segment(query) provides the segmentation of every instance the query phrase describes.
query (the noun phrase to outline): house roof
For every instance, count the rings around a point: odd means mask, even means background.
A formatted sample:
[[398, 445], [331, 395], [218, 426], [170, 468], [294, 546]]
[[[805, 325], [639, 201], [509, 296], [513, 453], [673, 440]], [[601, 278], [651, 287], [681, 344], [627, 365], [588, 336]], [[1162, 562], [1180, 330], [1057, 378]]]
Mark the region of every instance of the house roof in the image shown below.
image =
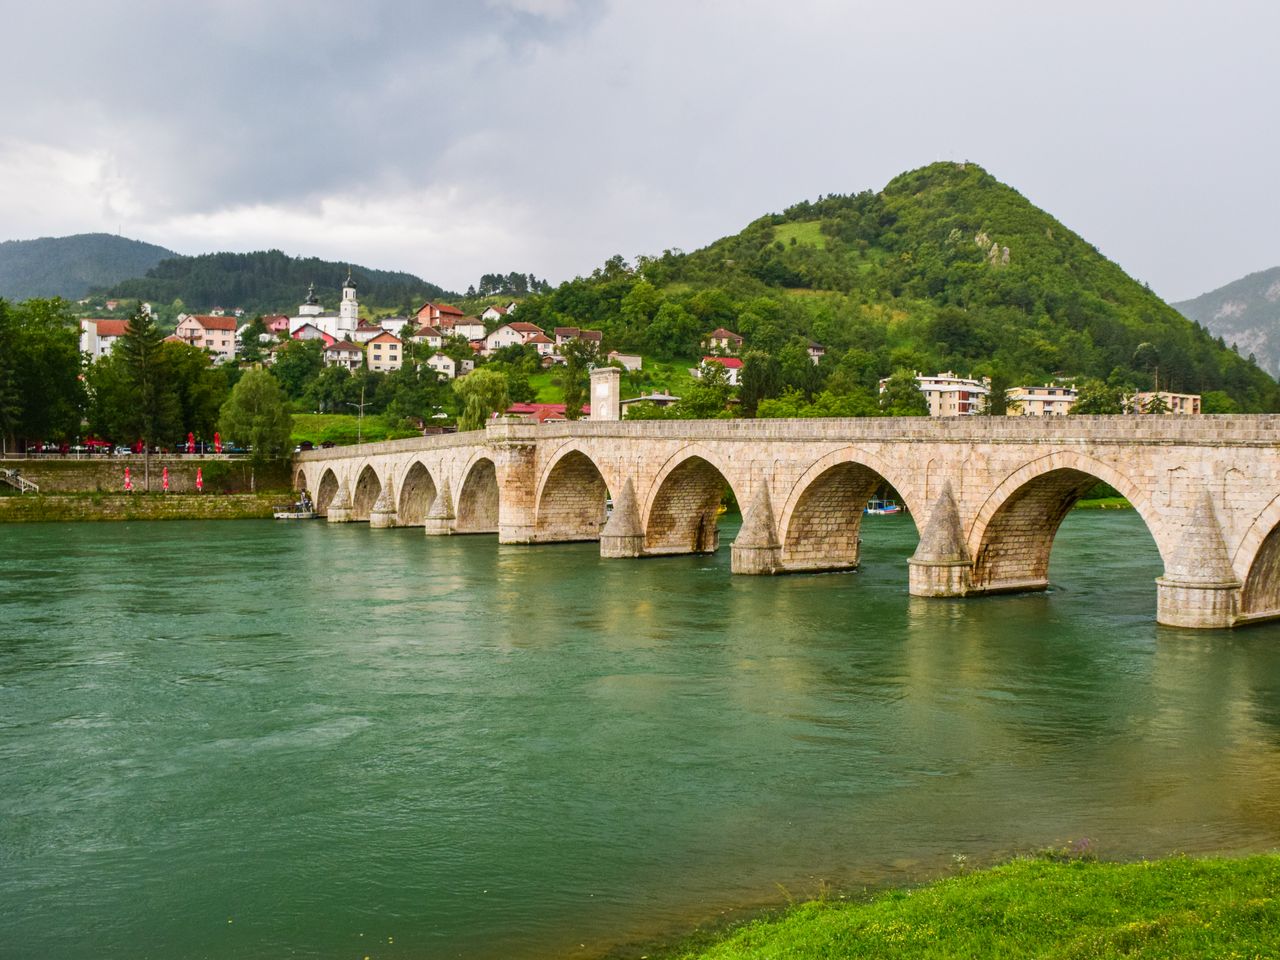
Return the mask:
[[106, 319], [98, 319], [90, 322], [94, 323], [97, 336], [102, 337], [116, 337], [124, 335], [128, 322], [127, 320]]
[[706, 339], [729, 339], [738, 341], [742, 341], [743, 338], [739, 335], [722, 327], [720, 327], [708, 334]]
[[166, 336], [163, 340], [163, 342], [170, 342], [182, 344], [186, 344], [188, 342], [174, 334]]
[[501, 315], [504, 315], [508, 312], [506, 307], [494, 305], [488, 307], [485, 312], [491, 310]]
[[448, 314], [452, 315], [463, 316], [463, 311], [456, 307], [446, 304], [439, 304], [427, 301], [416, 311], [420, 313], [424, 310], [431, 309], [442, 315]]
[[430, 325], [423, 325], [415, 332], [414, 336], [419, 337], [443, 337], [441, 331]]
[[578, 333], [578, 338], [583, 340], [594, 341], [602, 341], [602, 331], [581, 329]]
[[358, 353], [362, 352], [359, 346], [349, 341], [337, 341], [325, 347], [325, 352], [337, 351]]
[[[565, 420], [565, 404], [537, 403], [514, 403], [505, 410], [508, 415], [520, 416], [537, 423], [541, 423], [551, 420]], [[590, 411], [589, 405], [583, 405], [582, 412], [585, 417]]]
[[369, 344], [384, 343], [389, 343], [402, 344], [400, 338], [388, 332], [384, 332], [368, 341]]
[[357, 331], [367, 331], [380, 330], [383, 328], [378, 324], [377, 324], [362, 320], [357, 327]]
[[456, 365], [456, 361], [448, 355], [441, 352], [436, 352], [428, 359], [428, 363], [437, 359], [446, 360], [450, 363]]
[[237, 325], [235, 317], [205, 315], [193, 315], [188, 318], [193, 320], [206, 329], [215, 330], [234, 331]]
[[562, 337], [573, 337], [577, 336], [579, 332], [579, 328], [575, 327], [554, 327], [554, 333], [557, 338]]
[[704, 364], [709, 363], [717, 363], [728, 369], [737, 369], [743, 367], [743, 362], [740, 358], [704, 356], [702, 361]]
[[528, 338], [527, 343], [532, 343], [536, 344], [543, 343], [551, 344], [555, 342], [543, 333], [539, 332], [533, 336]]
[[545, 332], [541, 328], [532, 323], [521, 321], [513, 321], [504, 325], [519, 333], [527, 333], [531, 334], [536, 333], [540, 334]]

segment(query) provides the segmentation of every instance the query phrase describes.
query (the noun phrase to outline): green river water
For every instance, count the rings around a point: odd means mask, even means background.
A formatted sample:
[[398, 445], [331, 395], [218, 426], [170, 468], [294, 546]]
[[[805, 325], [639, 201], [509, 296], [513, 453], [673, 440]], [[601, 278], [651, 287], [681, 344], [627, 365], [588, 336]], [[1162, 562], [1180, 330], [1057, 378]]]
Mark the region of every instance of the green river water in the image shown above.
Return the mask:
[[1154, 625], [1157, 552], [1134, 512], [1079, 512], [1067, 518], [1054, 550], [1051, 593], [964, 601], [917, 600], [906, 595], [906, 561], [916, 541], [910, 518], [867, 518], [861, 574], [764, 578], [730, 577], [727, 546], [714, 556], [602, 562], [594, 544], [508, 548], [491, 537], [426, 538], [417, 530], [244, 521], [5, 526], [0, 540], [0, 958], [534, 958], [643, 952], [635, 945], [792, 895], [910, 882], [1039, 847], [1086, 843], [1105, 857], [1270, 850], [1280, 841], [1280, 626], [1202, 634]]

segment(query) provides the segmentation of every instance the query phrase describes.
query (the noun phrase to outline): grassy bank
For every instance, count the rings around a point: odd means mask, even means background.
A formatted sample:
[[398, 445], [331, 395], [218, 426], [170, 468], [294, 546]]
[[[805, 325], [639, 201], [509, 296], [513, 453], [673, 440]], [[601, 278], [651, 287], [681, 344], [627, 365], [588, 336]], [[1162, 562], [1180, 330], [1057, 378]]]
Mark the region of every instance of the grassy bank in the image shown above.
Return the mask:
[[353, 414], [304, 414], [294, 413], [291, 441], [295, 446], [306, 441], [318, 446], [322, 443], [329, 442], [339, 445], [353, 445], [359, 439], [365, 442], [376, 442], [420, 435], [419, 431], [396, 424], [381, 416], [367, 416], [362, 419]]
[[979, 958], [1034, 957], [1097, 958], [1273, 957], [1280, 954], [1280, 856], [1270, 855], [1239, 860], [1174, 858], [1126, 865], [1051, 858], [1017, 860], [992, 869], [959, 875], [918, 889], [891, 891], [864, 903], [827, 899], [798, 905], [779, 916], [747, 923], [714, 938], [666, 951], [651, 951], [647, 956], [669, 960], [734, 960], [848, 958]]
[[1115, 496], [1113, 497], [1106, 497], [1082, 499], [1073, 504], [1075, 509], [1132, 509], [1131, 503], [1123, 497]]
[[215, 494], [114, 494], [93, 493], [46, 496], [30, 494], [3, 498], [0, 502], [0, 522], [41, 522], [200, 519], [256, 519], [271, 518], [274, 504], [288, 501], [292, 496], [288, 491], [271, 493], [221, 495]]

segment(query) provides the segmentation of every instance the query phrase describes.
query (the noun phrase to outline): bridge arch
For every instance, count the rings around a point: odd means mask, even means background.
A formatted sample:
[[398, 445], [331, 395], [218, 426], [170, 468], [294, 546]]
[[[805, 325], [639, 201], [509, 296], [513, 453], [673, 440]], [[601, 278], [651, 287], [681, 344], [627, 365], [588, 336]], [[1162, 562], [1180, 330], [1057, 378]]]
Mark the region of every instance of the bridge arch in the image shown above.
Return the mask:
[[315, 495], [315, 504], [316, 512], [322, 515], [326, 515], [329, 507], [337, 493], [339, 486], [339, 482], [333, 468], [326, 468], [321, 477]]
[[304, 468], [299, 468], [296, 472], [294, 479], [294, 490], [298, 492], [308, 489], [308, 481]]
[[645, 534], [644, 553], [649, 554], [707, 553], [716, 551], [719, 544], [717, 525], [718, 511], [725, 488], [731, 490], [740, 505], [744, 505], [743, 494], [748, 487], [740, 480], [735, 484], [735, 474], [718, 456], [701, 444], [692, 444], [680, 449], [667, 460], [654, 479], [642, 517]]
[[598, 540], [607, 517], [607, 502], [610, 494], [607, 482], [600, 468], [593, 459], [575, 444], [568, 444], [556, 453], [543, 472], [535, 490], [535, 539], [545, 541]]
[[461, 474], [462, 481], [458, 489], [455, 510], [454, 533], [497, 533], [499, 520], [499, 491], [496, 468], [493, 460], [487, 455], [477, 454], [468, 463]]
[[858, 565], [860, 557], [860, 531], [863, 512], [870, 498], [881, 485], [887, 484], [898, 492], [914, 524], [919, 513], [914, 489], [894, 466], [866, 451], [851, 447], [830, 453], [813, 463], [793, 486], [779, 517], [778, 529], [782, 567], [790, 572], [851, 569]]
[[992, 592], [1046, 588], [1050, 554], [1058, 529], [1077, 499], [1100, 481], [1109, 484], [1126, 498], [1144, 521], [1167, 567], [1169, 545], [1149, 499], [1140, 486], [1111, 465], [1076, 451], [1057, 451], [1033, 460], [1008, 475], [985, 500], [976, 515], [968, 536], [968, 547], [973, 560], [972, 585], [975, 592]]
[[1240, 611], [1244, 619], [1269, 619], [1280, 617], [1280, 496], [1276, 496], [1261, 512], [1250, 525], [1232, 559], [1232, 567], [1243, 582]]
[[400, 482], [399, 502], [397, 508], [397, 521], [399, 526], [422, 526], [437, 494], [437, 486], [431, 473], [422, 460], [416, 459], [409, 466]]
[[372, 464], [366, 464], [358, 474], [354, 490], [352, 494], [352, 520], [365, 521], [369, 520], [371, 511], [378, 498], [382, 488], [382, 482]]

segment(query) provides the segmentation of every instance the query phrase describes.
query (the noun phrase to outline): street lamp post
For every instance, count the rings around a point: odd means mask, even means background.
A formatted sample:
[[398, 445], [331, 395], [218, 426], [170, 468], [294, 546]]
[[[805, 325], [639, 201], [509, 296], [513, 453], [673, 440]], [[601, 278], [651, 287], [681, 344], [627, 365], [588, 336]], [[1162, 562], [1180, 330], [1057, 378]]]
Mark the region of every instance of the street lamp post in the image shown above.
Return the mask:
[[364, 399], [365, 395], [365, 386], [361, 387], [361, 400], [359, 404], [347, 401], [347, 405], [357, 408], [359, 412], [358, 417], [358, 437], [357, 441], [358, 445], [362, 445], [362, 424], [364, 408], [372, 402], [366, 403]]

